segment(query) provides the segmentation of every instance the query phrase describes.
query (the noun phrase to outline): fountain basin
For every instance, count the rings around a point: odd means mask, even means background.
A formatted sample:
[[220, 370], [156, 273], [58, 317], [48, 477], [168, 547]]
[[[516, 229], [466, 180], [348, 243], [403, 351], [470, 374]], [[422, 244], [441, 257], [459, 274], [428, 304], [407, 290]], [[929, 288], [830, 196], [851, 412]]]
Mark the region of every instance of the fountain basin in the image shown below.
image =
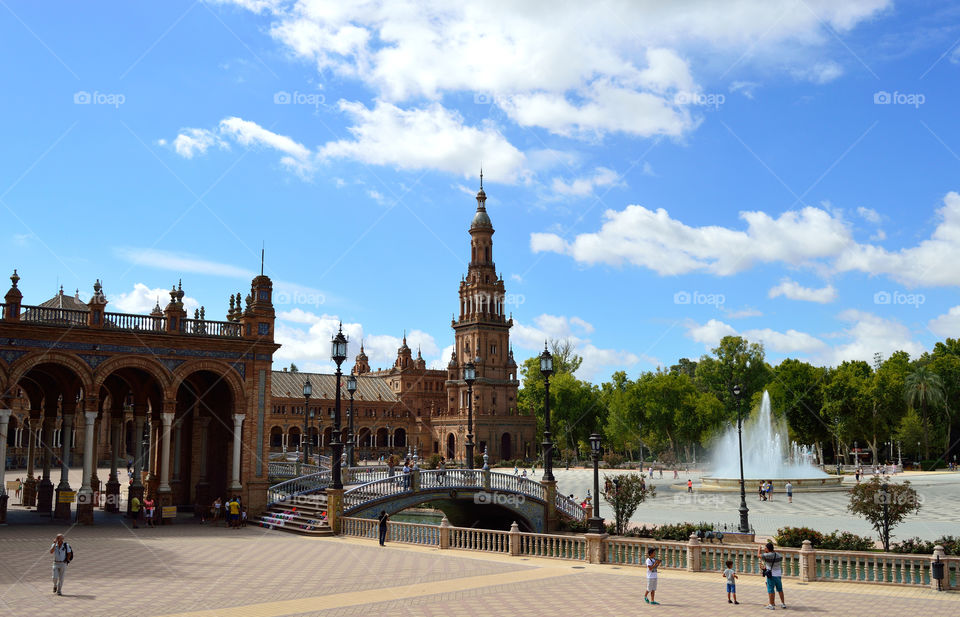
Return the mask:
[[[775, 497], [785, 497], [785, 484], [789, 481], [793, 486], [793, 493], [800, 493], [848, 490], [842, 486], [843, 476], [826, 476], [815, 478], [745, 478], [746, 493], [756, 495], [759, 484], [764, 481], [772, 482]], [[701, 478], [701, 490], [724, 492], [739, 492], [740, 488], [739, 478], [708, 477]]]

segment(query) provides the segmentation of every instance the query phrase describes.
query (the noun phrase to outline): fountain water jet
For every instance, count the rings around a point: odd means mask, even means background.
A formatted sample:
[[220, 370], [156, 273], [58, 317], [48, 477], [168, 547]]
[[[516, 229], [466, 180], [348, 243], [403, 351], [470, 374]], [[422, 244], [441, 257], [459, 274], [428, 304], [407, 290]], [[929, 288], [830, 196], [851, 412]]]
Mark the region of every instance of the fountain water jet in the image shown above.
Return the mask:
[[[828, 475], [813, 464], [814, 457], [810, 447], [788, 442], [786, 422], [773, 417], [769, 395], [765, 390], [759, 412], [744, 420], [743, 433], [743, 453], [744, 475], [748, 494], [762, 481], [771, 481], [779, 492], [789, 479], [795, 490], [826, 489], [839, 489], [843, 478]], [[720, 490], [739, 490], [739, 475], [738, 438], [736, 425], [719, 439], [712, 456], [712, 476], [702, 478], [702, 487]]]

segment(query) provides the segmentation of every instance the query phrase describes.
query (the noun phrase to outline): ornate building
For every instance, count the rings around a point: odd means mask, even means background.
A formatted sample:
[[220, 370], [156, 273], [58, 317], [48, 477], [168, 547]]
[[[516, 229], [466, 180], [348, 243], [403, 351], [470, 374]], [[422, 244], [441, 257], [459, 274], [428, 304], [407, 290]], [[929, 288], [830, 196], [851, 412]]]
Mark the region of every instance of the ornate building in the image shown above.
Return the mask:
[[[130, 495], [154, 494], [163, 505], [207, 505], [217, 496], [240, 493], [254, 512], [266, 505], [269, 452], [299, 449], [306, 415], [310, 441], [325, 448], [331, 440], [335, 392], [334, 376], [272, 370], [273, 353], [280, 347], [274, 341], [273, 284], [265, 275], [254, 277], [244, 307], [239, 293], [230, 297], [225, 321], [207, 320], [203, 307], [191, 319], [184, 308], [182, 285], [172, 287], [167, 307], [156, 306], [149, 316], [107, 312], [108, 300], [98, 280], [88, 303], [62, 292], [38, 305], [24, 304], [16, 270], [0, 308], [0, 436], [0, 463], [24, 469], [26, 504], [68, 519], [72, 505], [57, 494], [76, 491], [80, 521], [91, 522], [94, 503], [112, 511]], [[341, 395], [345, 431], [350, 414], [354, 421], [353, 441], [357, 460], [416, 448], [422, 457], [435, 453], [457, 461], [464, 461], [469, 402], [462, 366], [472, 361], [477, 369], [472, 389], [474, 442], [478, 456], [487, 448], [492, 461], [534, 456], [536, 419], [517, 413], [517, 366], [508, 342], [512, 320], [505, 314], [504, 283], [493, 264], [493, 227], [485, 207], [486, 196], [481, 186], [471, 227], [471, 260], [458, 289], [459, 317], [452, 321], [456, 346], [446, 370], [429, 369], [418, 348], [415, 358], [405, 338], [390, 369], [372, 371], [362, 343], [352, 371], [359, 384], [352, 405], [345, 387]], [[61, 461], [85, 467], [82, 485], [74, 488], [57, 468]], [[314, 389], [308, 410], [301, 392], [308, 376]], [[113, 467], [106, 479], [98, 477], [97, 466]], [[122, 470], [132, 460], [131, 481]]]

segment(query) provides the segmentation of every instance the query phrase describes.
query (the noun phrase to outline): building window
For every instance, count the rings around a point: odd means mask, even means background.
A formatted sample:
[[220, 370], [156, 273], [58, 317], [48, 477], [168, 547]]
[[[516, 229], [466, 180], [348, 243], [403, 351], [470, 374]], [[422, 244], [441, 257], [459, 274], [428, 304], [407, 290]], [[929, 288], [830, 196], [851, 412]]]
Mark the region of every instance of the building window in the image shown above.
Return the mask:
[[258, 322], [258, 334], [264, 336], [269, 335], [269, 323], [265, 322]]

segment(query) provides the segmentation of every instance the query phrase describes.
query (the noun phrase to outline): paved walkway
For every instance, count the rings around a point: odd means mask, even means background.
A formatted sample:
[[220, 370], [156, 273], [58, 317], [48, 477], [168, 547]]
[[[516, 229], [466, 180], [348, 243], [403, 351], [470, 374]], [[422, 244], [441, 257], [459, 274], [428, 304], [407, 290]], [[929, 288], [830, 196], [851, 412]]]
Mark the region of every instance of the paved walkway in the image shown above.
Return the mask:
[[[128, 529], [118, 517], [97, 527], [37, 525], [0, 527], [0, 614], [32, 617], [105, 616], [188, 616], [274, 617], [283, 615], [510, 616], [533, 614], [580, 617], [586, 614], [618, 616], [649, 612], [666, 615], [734, 615], [759, 612], [765, 599], [760, 576], [744, 576], [739, 583], [741, 606], [726, 605], [722, 578], [715, 574], [663, 571], [659, 593], [660, 607], [643, 605], [644, 572], [637, 568], [581, 564], [574, 562], [521, 558], [393, 544], [381, 549], [373, 541], [339, 538], [306, 538], [252, 527], [236, 530], [186, 523], [155, 529]], [[901, 587], [821, 583], [786, 582], [789, 609], [800, 612], [902, 616], [914, 614], [952, 615], [960, 613], [960, 594]], [[62, 598], [51, 594], [49, 545], [57, 531], [65, 532], [77, 555], [68, 570]]]

